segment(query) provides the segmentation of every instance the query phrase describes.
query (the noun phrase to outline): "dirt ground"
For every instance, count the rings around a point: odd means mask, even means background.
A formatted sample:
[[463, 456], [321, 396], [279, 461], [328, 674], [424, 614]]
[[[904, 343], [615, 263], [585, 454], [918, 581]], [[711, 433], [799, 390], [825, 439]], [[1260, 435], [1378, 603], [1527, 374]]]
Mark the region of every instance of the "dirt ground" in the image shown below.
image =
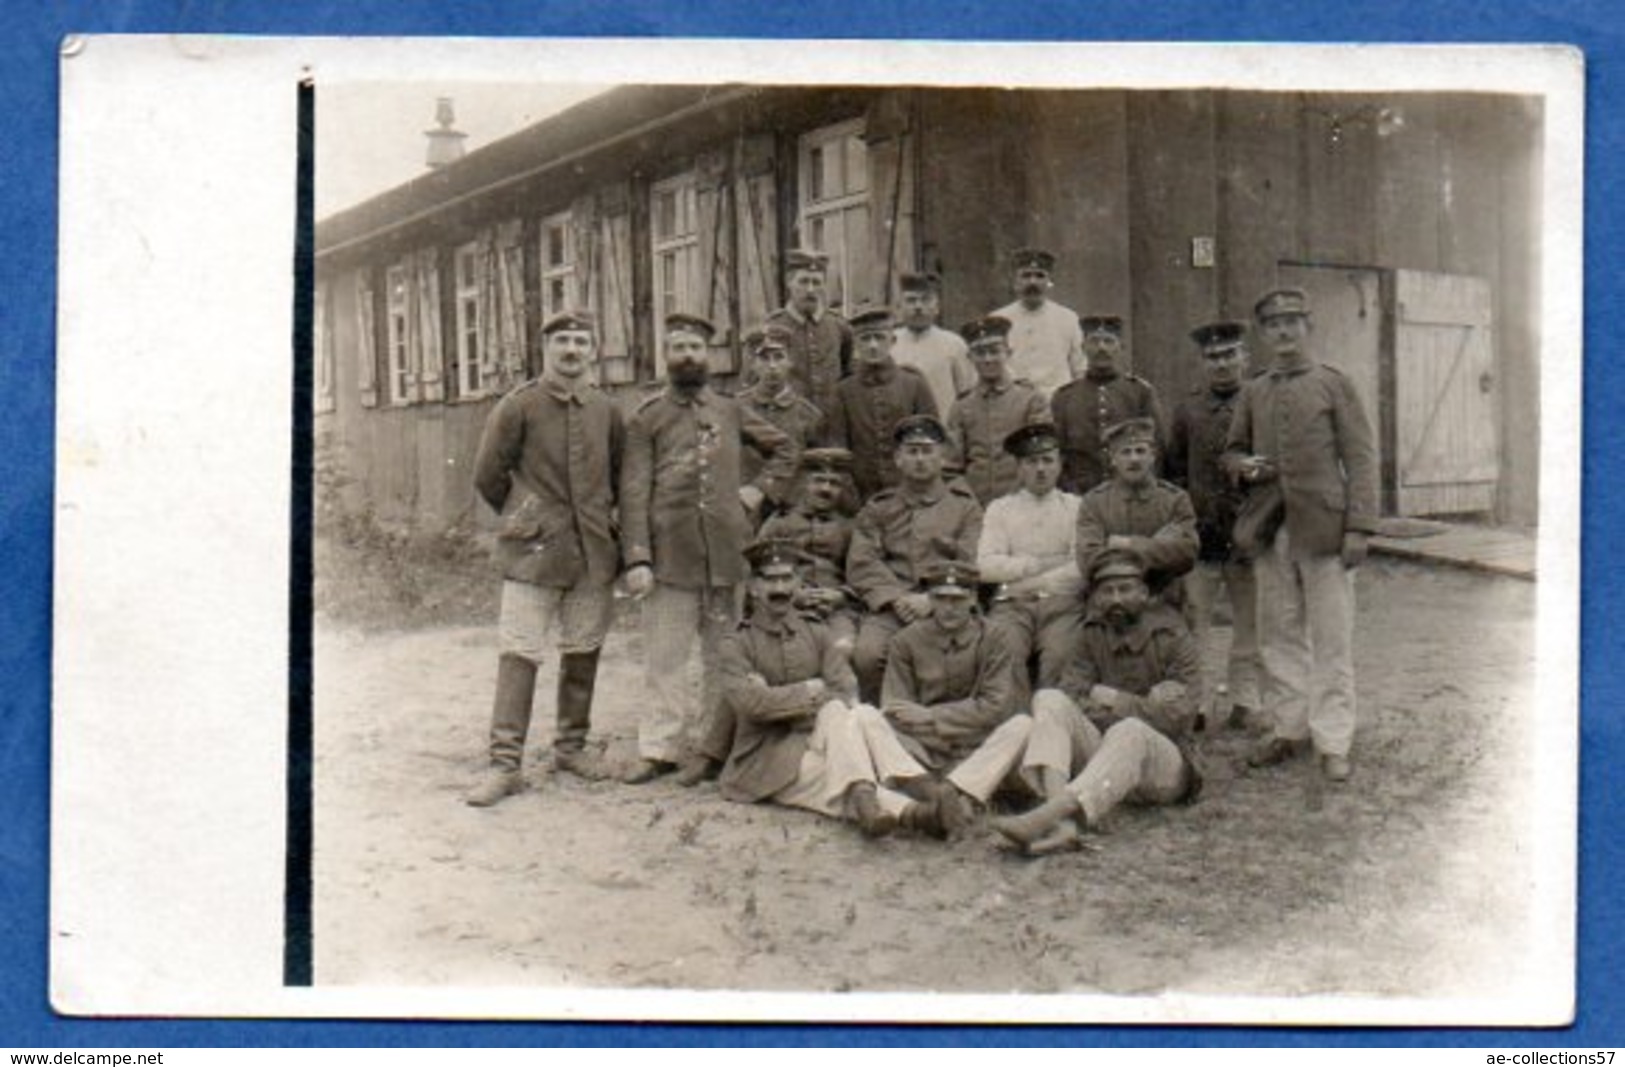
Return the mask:
[[[712, 786], [589, 784], [547, 769], [553, 665], [544, 668], [526, 766], [529, 790], [490, 810], [469, 809], [460, 798], [482, 768], [496, 656], [492, 624], [391, 630], [318, 617], [316, 649], [316, 976], [319, 984], [602, 986], [758, 990], [1277, 994], [1470, 995], [1492, 989], [1524, 932], [1517, 811], [1531, 790], [1522, 751], [1532, 710], [1534, 584], [1377, 560], [1360, 571], [1357, 655], [1361, 718], [1353, 781], [1327, 787], [1309, 762], [1257, 772], [1245, 768], [1246, 735], [1231, 731], [1205, 742], [1209, 779], [1202, 801], [1189, 808], [1121, 811], [1084, 852], [1033, 861], [1007, 854], [985, 828], [952, 845], [901, 837], [867, 842], [849, 826], [798, 811], [725, 803]], [[609, 637], [593, 724], [611, 759], [631, 759], [642, 688], [639, 638], [630, 612]], [[1230, 631], [1216, 627], [1208, 661], [1215, 666]]]

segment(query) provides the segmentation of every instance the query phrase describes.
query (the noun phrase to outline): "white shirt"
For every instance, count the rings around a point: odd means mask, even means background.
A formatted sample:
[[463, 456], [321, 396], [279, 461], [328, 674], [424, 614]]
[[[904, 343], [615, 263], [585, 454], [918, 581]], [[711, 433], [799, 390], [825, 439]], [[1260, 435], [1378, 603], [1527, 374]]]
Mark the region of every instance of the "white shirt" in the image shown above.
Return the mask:
[[1012, 377], [1029, 381], [1047, 397], [1085, 371], [1086, 365], [1082, 349], [1082, 330], [1076, 312], [1047, 299], [1037, 310], [1029, 310], [1020, 300], [992, 313], [1012, 321], [1009, 343], [1012, 351], [1010, 366]]
[[992, 583], [1007, 583], [1036, 574], [1034, 560], [1045, 560], [1049, 568], [1060, 568], [1069, 559], [1074, 565], [1062, 584], [1077, 585], [1074, 546], [1080, 497], [1056, 488], [1041, 498], [1024, 489], [1018, 489], [991, 502], [985, 513], [977, 560], [981, 580]]
[[906, 327], [897, 328], [894, 335], [893, 359], [898, 365], [913, 367], [925, 377], [937, 407], [939, 416], [946, 417], [957, 397], [976, 383], [977, 376], [968, 356], [968, 345], [959, 335], [933, 324], [926, 330], [918, 333]]

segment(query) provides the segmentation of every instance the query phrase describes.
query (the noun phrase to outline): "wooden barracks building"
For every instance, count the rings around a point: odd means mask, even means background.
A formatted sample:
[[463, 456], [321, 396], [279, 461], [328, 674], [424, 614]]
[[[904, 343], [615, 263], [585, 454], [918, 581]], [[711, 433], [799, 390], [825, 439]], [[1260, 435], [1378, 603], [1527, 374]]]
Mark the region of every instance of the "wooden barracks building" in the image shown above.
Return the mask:
[[919, 267], [941, 273], [945, 327], [1010, 302], [1008, 253], [1029, 244], [1057, 253], [1054, 299], [1080, 312], [1124, 315], [1132, 370], [1153, 382], [1169, 406], [1202, 380], [1189, 328], [1219, 316], [1247, 319], [1255, 296], [1278, 283], [1311, 291], [1321, 358], [1340, 365], [1360, 387], [1379, 432], [1384, 508], [1392, 515], [1478, 514], [1504, 524], [1533, 527], [1538, 511], [1541, 102], [1499, 95], [1258, 93], [1254, 92], [627, 86], [602, 94], [317, 224], [316, 356], [318, 449], [346, 475], [345, 505], [426, 530], [483, 523], [469, 477], [482, 425], [495, 399], [537, 366], [539, 323], [565, 307], [592, 307], [602, 322], [601, 382], [631, 402], [662, 374], [656, 327], [665, 312], [698, 311], [722, 326], [712, 359], [718, 373], [738, 372], [742, 332], [784, 301], [780, 259], [791, 247], [817, 247], [832, 256], [830, 291], [837, 308], [895, 298], [898, 274]]

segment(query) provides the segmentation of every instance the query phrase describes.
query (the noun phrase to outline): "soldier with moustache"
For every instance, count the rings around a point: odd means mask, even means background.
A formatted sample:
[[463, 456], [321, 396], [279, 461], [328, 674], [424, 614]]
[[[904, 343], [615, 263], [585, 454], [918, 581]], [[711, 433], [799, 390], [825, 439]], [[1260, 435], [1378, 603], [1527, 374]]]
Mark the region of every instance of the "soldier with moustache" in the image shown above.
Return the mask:
[[1012, 254], [1013, 287], [1017, 300], [991, 313], [1013, 323], [1008, 339], [1012, 351], [1010, 366], [1012, 376], [1028, 381], [1047, 399], [1085, 371], [1082, 334], [1077, 313], [1049, 298], [1056, 260], [1052, 253], [1041, 249], [1023, 248]]
[[[785, 325], [770, 322], [749, 330], [744, 340], [753, 382], [736, 394], [737, 398], [763, 419], [775, 425], [790, 441], [795, 455], [823, 443], [826, 434], [824, 413], [799, 392], [790, 376], [792, 332]], [[763, 462], [752, 450], [742, 453], [742, 476], [748, 484], [760, 475]], [[756, 518], [765, 518], [758, 503]]]
[[914, 368], [925, 377], [939, 413], [949, 411], [958, 396], [975, 385], [977, 377], [969, 358], [966, 342], [961, 336], [939, 325], [941, 282], [937, 273], [904, 273], [899, 280], [902, 325], [896, 330], [892, 355], [898, 365]]
[[1146, 418], [1157, 428], [1157, 441], [1162, 440], [1162, 415], [1154, 388], [1146, 380], [1122, 370], [1124, 321], [1118, 316], [1092, 315], [1080, 319], [1086, 368], [1081, 377], [1057, 391], [1051, 400], [1051, 412], [1061, 439], [1063, 466], [1061, 488], [1082, 495], [1108, 479], [1111, 470], [1104, 439], [1105, 429], [1131, 418]]
[[828, 257], [820, 253], [794, 249], [785, 255], [784, 273], [789, 294], [788, 304], [767, 316], [770, 323], [788, 330], [790, 362], [789, 378], [800, 394], [809, 400], [827, 417], [834, 406], [836, 383], [849, 373], [853, 349], [853, 333], [842, 317], [828, 308], [826, 290]]
[[837, 644], [850, 656], [858, 625], [858, 604], [845, 579], [846, 562], [852, 535], [853, 520], [841, 507], [850, 494], [851, 453], [841, 448], [813, 448], [802, 453], [800, 467], [801, 479], [794, 507], [768, 518], [760, 530], [760, 539], [789, 543], [806, 558], [796, 606], [827, 624]]
[[[639, 761], [622, 779], [633, 784], [648, 782], [687, 764], [680, 782], [694, 785], [709, 768], [690, 743], [719, 711], [716, 665], [719, 643], [737, 621], [738, 586], [746, 576], [742, 551], [749, 539], [748, 509], [792, 483], [794, 456], [791, 442], [777, 427], [734, 398], [719, 395], [710, 388], [708, 344], [715, 331], [711, 323], [694, 315], [674, 314], [665, 319], [666, 384], [661, 391], [643, 402], [628, 421], [620, 494], [627, 590], [642, 601], [648, 697], [638, 734]], [[701, 706], [693, 708], [687, 693], [687, 666], [697, 636], [703, 649]], [[766, 461], [754, 487], [743, 483], [741, 449], [754, 447]]]
[[541, 331], [545, 360], [542, 375], [502, 397], [488, 418], [476, 456], [473, 479], [478, 493], [501, 518], [496, 542], [502, 573], [497, 682], [489, 733], [489, 769], [465, 799], [471, 806], [488, 807], [523, 789], [522, 758], [532, 716], [538, 665], [545, 658], [551, 630], [556, 630], [560, 664], [555, 708], [554, 769], [594, 780], [604, 773], [585, 748], [600, 650], [611, 620], [618, 555], [614, 523], [615, 489], [624, 446], [624, 430], [619, 408], [592, 383], [597, 331], [589, 314], [574, 312], [553, 316]]
[[1194, 567], [1200, 545], [1195, 514], [1189, 495], [1177, 486], [1156, 477], [1156, 425], [1148, 418], [1133, 418], [1109, 428], [1104, 435], [1113, 474], [1109, 480], [1081, 496], [1074, 545], [1080, 575], [1089, 575], [1095, 557], [1104, 550], [1125, 548], [1137, 552], [1145, 571], [1144, 577], [1153, 592], [1177, 607], [1182, 601], [1179, 579]]
[[730, 729], [714, 729], [706, 744], [707, 753], [723, 763], [718, 782], [723, 797], [741, 803], [771, 802], [853, 822], [869, 837], [884, 837], [900, 827], [940, 838], [945, 836], [938, 795], [925, 769], [910, 756], [876, 708], [856, 703], [856, 683], [847, 656], [826, 626], [798, 611], [803, 555], [788, 541], [762, 538], [746, 551], [752, 567], [752, 615], [721, 645], [721, 699]]
[[[1246, 494], [1223, 467], [1225, 445], [1241, 392], [1248, 361], [1244, 322], [1220, 321], [1199, 326], [1190, 333], [1201, 355], [1206, 381], [1179, 404], [1171, 417], [1164, 466], [1168, 479], [1188, 492], [1196, 514], [1200, 546], [1197, 563], [1185, 580], [1186, 616], [1199, 649], [1205, 648], [1212, 628], [1213, 608], [1221, 586], [1227, 594], [1232, 622], [1225, 687], [1226, 707], [1203, 708], [1203, 725], [1210, 729], [1219, 725], [1240, 726], [1251, 720], [1259, 706], [1258, 678], [1261, 668], [1257, 627], [1257, 600], [1252, 564], [1233, 544], [1233, 527]], [[1210, 710], [1214, 721], [1206, 723]]]
[[1034, 856], [1075, 846], [1081, 829], [1095, 829], [1123, 802], [1152, 805], [1194, 802], [1202, 787], [1202, 773], [1188, 740], [1198, 704], [1199, 654], [1179, 612], [1154, 598], [1146, 584], [1144, 564], [1132, 549], [1111, 548], [1094, 556], [1087, 575], [1091, 592], [1089, 610], [1077, 650], [1059, 687], [1038, 691], [1033, 700], [1033, 725], [1023, 761], [1022, 776], [1046, 798], [1040, 806], [1022, 815], [994, 819], [993, 828]]

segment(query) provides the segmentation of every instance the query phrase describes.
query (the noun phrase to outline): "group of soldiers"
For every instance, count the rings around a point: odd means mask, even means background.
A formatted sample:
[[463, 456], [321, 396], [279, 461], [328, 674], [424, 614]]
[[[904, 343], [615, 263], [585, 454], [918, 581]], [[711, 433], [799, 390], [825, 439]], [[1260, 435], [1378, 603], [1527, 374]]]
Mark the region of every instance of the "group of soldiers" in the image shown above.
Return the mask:
[[[727, 396], [710, 385], [711, 322], [677, 313], [663, 321], [664, 382], [628, 416], [594, 384], [595, 324], [588, 314], [562, 313], [542, 326], [543, 372], [501, 399], [489, 418], [476, 463], [476, 489], [500, 516], [500, 657], [490, 736], [490, 768], [466, 799], [483, 808], [519, 792], [538, 667], [553, 629], [560, 658], [553, 768], [594, 780], [611, 770], [587, 743], [599, 652], [612, 619], [615, 581], [641, 602], [646, 685], [634, 763], [618, 775], [632, 785], [670, 776], [686, 787], [714, 778], [728, 800], [781, 803], [852, 821], [871, 837], [902, 830], [951, 839], [984, 815], [997, 791], [1009, 798], [993, 829], [1032, 855], [1073, 847], [1120, 803], [1189, 803], [1203, 787], [1192, 734], [1246, 726], [1264, 730], [1248, 761], [1262, 768], [1314, 753], [1327, 779], [1347, 780], [1354, 729], [1352, 578], [1377, 519], [1373, 431], [1347, 378], [1312, 358], [1310, 302], [1301, 290], [1270, 291], [1253, 308], [1268, 364], [1249, 377], [1245, 323], [1208, 322], [1190, 332], [1206, 381], [1167, 415], [1152, 385], [1125, 371], [1121, 318], [1078, 314], [1050, 300], [1054, 256], [1023, 249], [1011, 264], [1016, 301], [953, 332], [939, 326], [940, 280], [930, 273], [902, 277], [900, 308], [869, 307], [842, 318], [826, 306], [824, 257], [799, 251], [786, 256], [788, 304], [746, 335], [745, 387]], [[1221, 587], [1228, 595], [1233, 631], [1224, 680], [1204, 678], [1201, 653]], [[701, 649], [699, 704], [688, 683], [695, 645]]]

